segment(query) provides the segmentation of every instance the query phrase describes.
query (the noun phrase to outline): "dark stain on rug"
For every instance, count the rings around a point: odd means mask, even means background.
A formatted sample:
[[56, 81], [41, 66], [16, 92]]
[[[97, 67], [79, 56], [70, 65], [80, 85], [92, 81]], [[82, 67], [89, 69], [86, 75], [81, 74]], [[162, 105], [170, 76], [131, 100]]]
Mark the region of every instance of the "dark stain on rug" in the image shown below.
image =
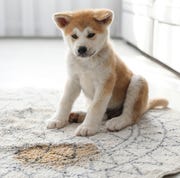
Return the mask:
[[80, 165], [85, 162], [96, 160], [98, 158], [99, 152], [98, 148], [93, 144], [78, 144], [72, 143], [74, 144], [70, 144], [50, 145], [38, 145], [22, 149], [19, 149], [15, 154], [15, 158], [24, 164], [34, 164], [47, 165], [57, 167], [63, 167], [67, 165], [69, 166], [76, 165]]

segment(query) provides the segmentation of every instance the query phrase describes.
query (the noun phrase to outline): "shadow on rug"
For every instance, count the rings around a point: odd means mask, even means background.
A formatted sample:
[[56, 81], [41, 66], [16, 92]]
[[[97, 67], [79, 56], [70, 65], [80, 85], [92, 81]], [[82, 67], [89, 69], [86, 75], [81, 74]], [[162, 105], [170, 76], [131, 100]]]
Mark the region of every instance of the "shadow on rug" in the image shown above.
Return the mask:
[[[64, 128], [59, 130], [47, 130], [45, 122], [52, 114], [55, 110], [58, 99], [58, 91], [49, 91], [41, 90], [25, 89], [14, 91], [1, 91], [0, 96], [0, 177], [19, 177], [23, 178], [30, 177], [84, 177], [92, 178], [96, 177], [145, 178], [160, 178], [167, 174], [175, 173], [180, 171], [180, 113], [170, 109], [158, 110], [152, 110], [145, 114], [139, 123], [131, 127], [126, 128], [118, 132], [108, 132], [103, 124], [100, 131], [97, 135], [90, 137], [78, 137], [74, 136], [74, 132], [78, 124], [71, 124]], [[80, 110], [84, 110], [84, 101], [81, 96], [74, 109]]]

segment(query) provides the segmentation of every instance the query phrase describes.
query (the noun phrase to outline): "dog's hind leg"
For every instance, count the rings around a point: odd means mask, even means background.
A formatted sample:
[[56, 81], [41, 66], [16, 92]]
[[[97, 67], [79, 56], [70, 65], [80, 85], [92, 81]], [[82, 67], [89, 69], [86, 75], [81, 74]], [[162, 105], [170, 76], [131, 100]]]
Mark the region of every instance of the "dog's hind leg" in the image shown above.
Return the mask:
[[76, 112], [74, 112], [70, 113], [69, 118], [69, 122], [72, 123], [80, 123], [84, 121], [86, 114], [86, 112], [78, 111]]
[[[78, 111], [74, 112], [71, 112], [69, 116], [69, 123], [82, 123], [84, 120], [86, 116], [86, 112]], [[107, 120], [108, 118], [108, 116], [105, 112], [103, 119], [101, 120]]]
[[135, 123], [139, 120], [141, 116], [145, 111], [147, 106], [148, 96], [148, 85], [145, 79], [140, 76], [136, 75], [133, 75], [131, 79], [130, 83], [128, 87], [124, 103], [123, 108], [122, 114], [120, 116], [112, 118], [112, 119], [106, 122], [107, 129], [111, 131], [117, 131], [122, 129]]

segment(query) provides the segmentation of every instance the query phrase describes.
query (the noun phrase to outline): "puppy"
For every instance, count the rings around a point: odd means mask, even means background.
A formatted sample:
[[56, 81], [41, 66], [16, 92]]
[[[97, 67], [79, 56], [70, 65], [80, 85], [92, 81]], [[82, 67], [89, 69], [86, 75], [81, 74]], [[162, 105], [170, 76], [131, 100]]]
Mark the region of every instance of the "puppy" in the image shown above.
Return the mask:
[[[69, 48], [67, 60], [69, 77], [66, 84], [63, 96], [60, 103], [57, 111], [53, 117], [48, 121], [47, 128], [51, 129], [56, 128], [61, 128], [67, 125], [69, 121], [82, 122], [75, 131], [76, 136], [89, 136], [97, 133], [103, 118], [112, 118], [106, 122], [107, 129], [111, 131], [118, 131], [137, 122], [146, 111], [157, 106], [161, 106], [165, 107], [168, 105], [168, 101], [164, 99], [157, 99], [153, 100], [148, 103], [148, 85], [146, 80], [142, 77], [133, 73], [117, 55], [115, 51], [112, 48], [109, 41], [109, 32], [108, 28], [112, 22], [113, 18], [113, 11], [106, 9], [97, 9], [93, 10], [89, 9], [80, 11], [56, 13], [54, 16], [54, 20], [56, 24], [62, 31], [64, 39], [67, 43]], [[77, 113], [70, 113], [74, 102], [80, 93], [81, 89], [90, 102], [90, 105], [86, 114], [81, 112]]]

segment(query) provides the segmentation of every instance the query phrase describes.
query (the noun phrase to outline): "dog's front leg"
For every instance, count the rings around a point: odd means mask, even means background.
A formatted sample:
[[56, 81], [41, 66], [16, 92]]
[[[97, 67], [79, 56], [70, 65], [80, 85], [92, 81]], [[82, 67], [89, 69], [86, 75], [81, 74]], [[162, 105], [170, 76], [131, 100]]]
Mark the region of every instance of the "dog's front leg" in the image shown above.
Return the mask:
[[73, 103], [80, 93], [80, 91], [81, 89], [78, 81], [74, 79], [69, 79], [66, 84], [63, 96], [61, 100], [57, 110], [53, 117], [48, 121], [47, 128], [51, 129], [56, 128], [61, 128], [68, 124], [69, 115], [72, 108]]
[[86, 116], [85, 119], [81, 125], [79, 125], [75, 132], [76, 135], [79, 136], [87, 136], [94, 135], [98, 130], [102, 120], [105, 112], [107, 108], [107, 106], [112, 95], [112, 91], [114, 86], [114, 82], [112, 76], [110, 81], [110, 79], [107, 80], [103, 86], [101, 86], [97, 87], [93, 100], [89, 108]]

